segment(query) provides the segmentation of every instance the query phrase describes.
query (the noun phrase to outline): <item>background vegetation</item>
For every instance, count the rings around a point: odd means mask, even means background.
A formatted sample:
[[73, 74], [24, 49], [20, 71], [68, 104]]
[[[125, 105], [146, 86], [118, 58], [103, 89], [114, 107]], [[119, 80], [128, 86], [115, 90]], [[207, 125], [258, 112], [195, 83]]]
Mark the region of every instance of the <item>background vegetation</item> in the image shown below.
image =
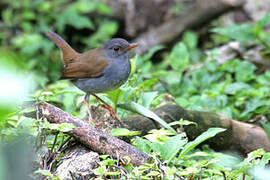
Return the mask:
[[[59, 50], [43, 35], [50, 30], [54, 30], [81, 52], [100, 45], [109, 39], [118, 35], [119, 24], [114, 20], [104, 16], [114, 13], [111, 8], [99, 1], [93, 1], [81, 0], [69, 2], [62, 0], [49, 1], [41, 0], [23, 0], [19, 1], [4, 1], [0, 17], [0, 85], [0, 133], [1, 137], [0, 150], [0, 179], [15, 179], [19, 177], [29, 179], [29, 174], [35, 179], [37, 175], [45, 175], [49, 179], [58, 179], [51, 174], [60, 162], [60, 155], [50, 172], [46, 169], [38, 169], [40, 160], [46, 152], [58, 148], [68, 137], [64, 132], [68, 131], [71, 127], [65, 125], [59, 126], [52, 125], [37, 118], [29, 118], [24, 114], [33, 110], [29, 104], [38, 101], [49, 101], [64, 110], [80, 118], [86, 116], [86, 108], [82, 106], [84, 93], [65, 80], [57, 81], [60, 75], [61, 64]], [[251, 24], [237, 24], [226, 27], [220, 27], [219, 20], [212, 22], [213, 27], [208, 34], [208, 40], [203, 41], [196, 32], [186, 31], [176, 44], [170, 49], [164, 46], [156, 46], [146, 54], [132, 57], [132, 72], [127, 83], [117, 90], [101, 95], [106, 101], [115, 107], [121, 119], [132, 113], [116, 105], [134, 102], [148, 109], [156, 107], [162, 102], [162, 97], [166, 94], [171, 94], [176, 102], [184, 108], [205, 111], [212, 111], [222, 113], [231, 118], [243, 121], [255, 119], [259, 116], [264, 116], [267, 121], [270, 117], [270, 72], [261, 69], [249, 61], [249, 57], [235, 58], [219, 64], [215, 58], [221, 56], [215, 48], [232, 40], [240, 42], [245, 52], [252, 45], [258, 45], [262, 47], [260, 53], [266, 60], [269, 56], [270, 48], [269, 30], [265, 29], [270, 23], [270, 14], [260, 20]], [[150, 163], [137, 167], [130, 165], [125, 166], [125, 173], [112, 167], [117, 161], [107, 156], [101, 156], [100, 166], [94, 170], [95, 178], [99, 179], [107, 177], [145, 179], [162, 178], [166, 179], [185, 178], [221, 179], [225, 177], [232, 179], [240, 179], [244, 177], [248, 179], [269, 179], [269, 173], [270, 169], [266, 167], [270, 159], [270, 154], [259, 149], [244, 157], [212, 151], [206, 144], [199, 149], [194, 149], [199, 143], [225, 130], [218, 128], [213, 128], [206, 132], [193, 141], [188, 141], [184, 133], [176, 135], [165, 129], [153, 130], [143, 137], [135, 136], [129, 137], [137, 148], [151, 155], [153, 159]], [[163, 50], [159, 57], [163, 61], [156, 63], [154, 53]], [[174, 123], [180, 127], [191, 123], [183, 120]], [[99, 16], [91, 19], [87, 14], [98, 12]], [[30, 170], [31, 164], [30, 159], [34, 161], [35, 168]], [[206, 48], [210, 51], [207, 55], [203, 52]], [[95, 100], [91, 99], [92, 105], [98, 104]], [[269, 126], [265, 121], [264, 126]]]

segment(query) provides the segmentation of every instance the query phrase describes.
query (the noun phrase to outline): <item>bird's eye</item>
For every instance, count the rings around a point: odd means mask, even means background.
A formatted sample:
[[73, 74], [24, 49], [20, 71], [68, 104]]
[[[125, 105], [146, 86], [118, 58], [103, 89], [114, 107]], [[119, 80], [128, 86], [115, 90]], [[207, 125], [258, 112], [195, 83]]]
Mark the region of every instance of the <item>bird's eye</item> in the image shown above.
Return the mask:
[[112, 49], [116, 52], [119, 52], [120, 50], [120, 48], [119, 47], [115, 47]]

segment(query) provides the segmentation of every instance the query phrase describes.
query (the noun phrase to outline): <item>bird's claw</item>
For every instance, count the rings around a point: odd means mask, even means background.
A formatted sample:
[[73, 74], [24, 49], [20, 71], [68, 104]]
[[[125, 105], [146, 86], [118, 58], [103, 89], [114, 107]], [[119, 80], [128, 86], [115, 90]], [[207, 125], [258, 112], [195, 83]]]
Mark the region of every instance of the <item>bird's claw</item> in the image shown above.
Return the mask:
[[121, 119], [117, 117], [116, 113], [115, 112], [111, 106], [108, 106], [104, 104], [100, 105], [105, 108], [110, 112], [111, 116], [115, 119], [121, 124], [123, 123]]

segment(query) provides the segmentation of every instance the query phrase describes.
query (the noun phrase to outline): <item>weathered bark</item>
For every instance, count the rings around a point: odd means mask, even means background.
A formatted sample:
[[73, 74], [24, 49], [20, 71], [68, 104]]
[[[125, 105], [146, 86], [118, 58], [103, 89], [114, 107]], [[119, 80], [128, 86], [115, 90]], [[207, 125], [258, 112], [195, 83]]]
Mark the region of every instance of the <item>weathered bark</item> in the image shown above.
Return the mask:
[[174, 18], [169, 21], [164, 23], [159, 26], [148, 31], [142, 34], [135, 40], [139, 45], [136, 49], [136, 53], [141, 54], [145, 53], [151, 48], [156, 45], [164, 44], [175, 41], [175, 39], [181, 35], [181, 33], [188, 29], [198, 27], [206, 23], [208, 23], [213, 19], [230, 10], [241, 7], [245, 2], [245, 0], [198, 0], [194, 5], [183, 13]]
[[65, 156], [61, 159], [61, 163], [54, 172], [55, 176], [56, 174], [60, 179], [67, 180], [73, 180], [72, 176], [77, 177], [79, 178], [77, 179], [90, 179], [95, 177], [94, 170], [94, 169], [98, 167], [99, 158], [99, 154], [95, 152], [89, 151], [89, 149], [83, 146], [79, 145], [76, 146], [69, 149], [68, 148], [68, 152], [65, 152]]
[[189, 4], [194, 4], [195, 0], [165, 0], [117, 0], [103, 0], [106, 4], [112, 8], [114, 12], [112, 16], [124, 24], [124, 30], [126, 35], [133, 38], [137, 36], [140, 32], [144, 32], [156, 27], [167, 20], [171, 19], [173, 17], [173, 13], [171, 11], [172, 7], [177, 5], [182, 7], [182, 6], [186, 7]]
[[[184, 130], [187, 134], [191, 141], [208, 129], [212, 127], [219, 127], [228, 129], [224, 132], [207, 141], [207, 142], [213, 149], [218, 150], [235, 150], [239, 151], [243, 153], [248, 153], [259, 148], [262, 148], [267, 151], [270, 151], [270, 142], [264, 130], [259, 126], [238, 121], [231, 119], [219, 114], [211, 112], [203, 112], [186, 110], [179, 106], [173, 103], [168, 103], [154, 110], [155, 113], [157, 114], [167, 122], [177, 121], [178, 120], [183, 119], [195, 122], [199, 125], [198, 126], [192, 125], [184, 126]], [[159, 128], [154, 122], [149, 121], [149, 119], [139, 115], [128, 117], [124, 122], [133, 130], [140, 130], [144, 133], [154, 128]]]
[[99, 153], [103, 153], [108, 154], [117, 159], [122, 159], [126, 156], [130, 157], [131, 163], [137, 166], [147, 161], [149, 157], [148, 155], [138, 150], [129, 144], [100, 130], [95, 128], [84, 122], [76, 118], [69, 114], [54, 106], [45, 102], [41, 102], [38, 106], [39, 111], [49, 122], [54, 123], [70, 123], [74, 124], [77, 128], [73, 129], [74, 130], [68, 132], [68, 134], [74, 137], [79, 141], [84, 144], [91, 149]]

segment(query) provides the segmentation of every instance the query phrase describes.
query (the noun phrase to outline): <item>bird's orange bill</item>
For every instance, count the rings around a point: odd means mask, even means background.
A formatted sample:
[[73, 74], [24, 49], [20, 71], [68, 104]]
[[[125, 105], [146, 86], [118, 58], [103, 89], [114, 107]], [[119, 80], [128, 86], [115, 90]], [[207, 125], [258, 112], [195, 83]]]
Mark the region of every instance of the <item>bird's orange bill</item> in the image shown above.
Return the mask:
[[128, 51], [138, 46], [138, 44], [136, 43], [131, 43], [133, 44], [129, 44], [131, 45], [124, 50], [127, 51]]

